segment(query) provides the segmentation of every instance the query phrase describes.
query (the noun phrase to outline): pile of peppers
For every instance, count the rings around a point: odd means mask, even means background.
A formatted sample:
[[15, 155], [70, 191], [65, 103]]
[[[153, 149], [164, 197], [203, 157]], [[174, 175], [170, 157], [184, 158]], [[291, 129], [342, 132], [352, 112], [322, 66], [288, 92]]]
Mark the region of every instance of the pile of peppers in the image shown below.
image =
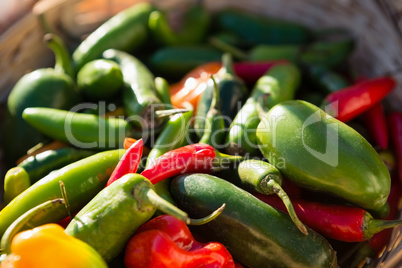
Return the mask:
[[399, 219], [402, 177], [402, 111], [391, 107], [386, 98], [399, 86], [391, 75], [361, 78], [356, 76], [347, 61], [354, 51], [356, 40], [350, 30], [342, 28], [312, 29], [304, 25], [273, 17], [267, 17], [228, 7], [212, 13], [198, 0], [181, 11], [179, 23], [171, 20], [171, 12], [150, 3], [137, 3], [113, 16], [82, 40], [64, 40], [47, 27], [44, 41], [54, 54], [55, 66], [36, 70], [22, 76], [10, 93], [2, 120], [2, 146], [8, 170], [4, 176], [4, 199], [0, 215], [0, 268], [51, 267], [117, 267], [121, 268], [176, 267], [196, 268], [201, 267], [359, 267], [372, 264], [385, 250], [390, 241], [393, 228], [402, 224]]

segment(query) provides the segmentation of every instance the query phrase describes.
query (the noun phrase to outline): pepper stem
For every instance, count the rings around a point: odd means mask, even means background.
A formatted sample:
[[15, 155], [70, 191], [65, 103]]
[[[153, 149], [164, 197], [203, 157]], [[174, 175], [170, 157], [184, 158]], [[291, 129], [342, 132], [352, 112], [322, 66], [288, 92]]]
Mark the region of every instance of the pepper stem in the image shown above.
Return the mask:
[[199, 219], [191, 219], [191, 222], [188, 224], [191, 225], [202, 225], [207, 223], [213, 220], [222, 213], [226, 206], [225, 202], [221, 207], [216, 210], [209, 215], [203, 218]]
[[223, 165], [228, 164], [234, 163], [238, 161], [242, 161], [244, 158], [243, 156], [237, 155], [230, 155], [222, 153], [217, 150], [215, 150], [215, 158], [212, 163], [212, 168], [222, 168]]
[[64, 184], [63, 181], [59, 181], [60, 188], [62, 197], [64, 201], [65, 206], [68, 213], [69, 219], [71, 220], [73, 219], [71, 211], [71, 209], [67, 196], [67, 192]]
[[45, 214], [55, 208], [55, 206], [64, 205], [65, 203], [64, 199], [60, 198], [50, 200], [38, 205], [31, 209], [26, 212], [18, 218], [8, 227], [3, 236], [0, 243], [1, 247], [2, 255], [6, 253], [6, 255], [11, 253], [11, 246], [12, 240], [17, 233], [20, 232], [23, 227], [40, 211], [40, 213]]
[[387, 229], [402, 225], [402, 220], [380, 220], [372, 218], [373, 217], [366, 213], [365, 218], [368, 217], [366, 228], [364, 231], [364, 234], [365, 238], [370, 238], [375, 234], [384, 230]]
[[275, 180], [271, 179], [266, 182], [266, 186], [265, 187], [261, 187], [264, 192], [272, 192], [272, 191], [281, 199], [285, 206], [291, 219], [298, 228], [303, 234], [307, 235], [308, 233], [306, 226], [301, 222], [296, 213], [289, 197], [287, 194], [280, 185]]
[[222, 67], [217, 74], [218, 77], [227, 76], [235, 76], [234, 68], [233, 67], [233, 63], [232, 54], [228, 53], [224, 53], [222, 56]]
[[52, 50], [55, 56], [55, 65], [54, 69], [57, 71], [64, 73], [70, 76], [70, 77], [74, 77], [74, 73], [73, 68], [71, 63], [71, 59], [65, 44], [63, 40], [58, 36], [57, 35], [52, 33], [49, 33], [44, 36], [44, 41], [48, 47]]
[[213, 37], [212, 36], [209, 40], [210, 44], [216, 48], [227, 53], [229, 53], [233, 55], [236, 58], [240, 60], [247, 60], [248, 56], [248, 55], [239, 49], [231, 45], [224, 42], [217, 38]]
[[161, 110], [155, 111], [155, 116], [156, 114], [157, 118], [161, 118], [174, 115], [176, 114], [189, 112], [191, 110], [187, 109], [170, 109], [166, 110]]
[[222, 212], [225, 207], [225, 203], [218, 209], [209, 215], [203, 218], [199, 219], [193, 219], [189, 218], [187, 213], [178, 208], [167, 201], [158, 195], [153, 189], [149, 188], [143, 188], [140, 192], [140, 200], [143, 200], [155, 206], [156, 208], [165, 213], [175, 217], [180, 220], [184, 221], [187, 225], [191, 224], [192, 225], [201, 225], [207, 223], [212, 220], [216, 218]]

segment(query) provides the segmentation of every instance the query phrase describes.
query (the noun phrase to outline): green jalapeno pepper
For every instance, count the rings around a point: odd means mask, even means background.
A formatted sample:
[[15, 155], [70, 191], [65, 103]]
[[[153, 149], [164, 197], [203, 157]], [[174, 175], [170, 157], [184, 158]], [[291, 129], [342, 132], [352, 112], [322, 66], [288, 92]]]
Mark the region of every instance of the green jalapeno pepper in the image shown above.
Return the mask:
[[289, 217], [256, 198], [244, 190], [222, 179], [206, 174], [190, 174], [174, 178], [171, 183], [171, 193], [177, 204], [181, 208], [189, 211], [190, 216], [199, 217], [211, 212], [216, 204], [225, 201], [226, 207], [221, 215], [203, 226], [194, 226], [192, 230], [209, 240], [220, 242], [227, 248], [234, 258], [244, 265], [251, 268], [258, 267], [338, 267], [335, 253], [328, 242], [321, 236], [309, 228], [307, 235], [302, 234]]
[[157, 209], [161, 210], [166, 214], [170, 214], [181, 220], [189, 224], [197, 224], [206, 222], [216, 217], [220, 212], [216, 212], [204, 219], [194, 220], [189, 219], [186, 212], [180, 210], [156, 194], [152, 183], [143, 176], [136, 174], [127, 174], [104, 189], [91, 200], [74, 218], [70, 223], [65, 230], [66, 233], [87, 243], [91, 246], [108, 262], [117, 256], [124, 247], [137, 228], [151, 218]]
[[45, 151], [34, 156], [30, 156], [22, 162], [16, 167], [10, 169], [6, 174], [4, 180], [4, 199], [5, 203], [9, 203], [13, 199], [22, 192], [30, 187], [34, 183], [54, 170], [64, 167], [66, 165], [92, 155], [94, 152], [87, 150], [82, 150], [68, 147], [58, 149]]
[[[247, 97], [248, 91], [243, 80], [242, 80], [234, 73], [232, 58], [230, 54], [227, 53], [222, 56], [222, 68], [213, 76], [219, 88], [219, 98], [222, 100], [220, 110], [224, 119], [225, 127], [229, 126], [231, 119], [233, 119], [239, 110], [241, 106]], [[206, 117], [208, 111], [211, 105], [214, 88], [215, 86], [212, 80], [209, 80], [204, 91], [201, 96], [198, 102], [194, 124], [194, 129], [198, 137], [201, 138], [204, 132]]]
[[196, 44], [201, 43], [206, 36], [210, 23], [210, 16], [207, 10], [199, 4], [193, 5], [185, 12], [181, 28], [177, 31], [175, 31], [171, 28], [163, 11], [155, 10], [150, 15], [148, 25], [153, 38], [159, 43], [164, 46], [179, 45]]
[[149, 3], [138, 3], [129, 8], [126, 9], [113, 16], [94, 31], [75, 49], [72, 56], [76, 71], [77, 71], [85, 64], [100, 57], [104, 51], [111, 48], [126, 51], [131, 51], [142, 45], [148, 37], [148, 22], [149, 16], [154, 9], [154, 7]]
[[262, 116], [266, 112], [275, 105], [283, 101], [293, 99], [300, 84], [301, 74], [298, 68], [292, 64], [281, 64], [273, 67], [269, 70], [257, 81], [251, 94], [232, 122], [229, 128], [229, 132], [226, 137], [227, 151], [230, 154], [242, 154], [259, 155], [259, 150], [256, 135], [256, 130]]
[[[62, 197], [59, 182], [61, 181], [64, 183], [72, 212], [76, 212], [80, 209], [104, 187], [110, 175], [124, 153], [124, 150], [114, 150], [101, 152], [70, 164], [46, 176], [41, 179], [15, 198], [0, 211], [0, 236], [2, 236], [9, 225], [20, 216], [27, 211], [35, 206], [48, 200]], [[68, 216], [66, 209], [64, 208], [55, 210], [45, 219], [49, 222], [57, 222]]]
[[2, 124], [3, 144], [4, 153], [8, 156], [4, 159], [10, 167], [14, 166], [17, 159], [25, 154], [31, 148], [37, 144], [46, 140], [46, 136], [37, 131], [22, 119], [23, 110], [28, 107], [48, 107], [62, 109], [69, 109], [81, 101], [81, 97], [75, 86], [68, 69], [69, 63], [65, 46], [62, 40], [52, 33], [45, 36], [46, 44], [50, 47], [55, 55], [56, 59], [55, 67], [38, 69], [21, 77], [15, 85], [10, 94], [7, 101], [7, 107]]
[[344, 199], [369, 210], [378, 210], [385, 205], [390, 191], [390, 176], [386, 166], [375, 150], [358, 132], [327, 114], [322, 110], [308, 102], [291, 100], [283, 102], [275, 106], [264, 116], [257, 129], [257, 141], [264, 156], [279, 169], [282, 174], [300, 186], [313, 190], [329, 193]]

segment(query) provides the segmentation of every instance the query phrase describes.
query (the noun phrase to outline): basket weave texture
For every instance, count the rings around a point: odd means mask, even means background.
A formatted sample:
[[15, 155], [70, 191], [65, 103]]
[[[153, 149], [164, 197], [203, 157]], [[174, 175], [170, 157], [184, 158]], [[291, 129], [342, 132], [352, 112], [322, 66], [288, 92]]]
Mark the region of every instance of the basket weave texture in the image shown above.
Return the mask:
[[[398, 81], [398, 88], [386, 99], [394, 110], [402, 111], [402, 0], [296, 0], [247, 0], [203, 0], [204, 5], [212, 12], [228, 6], [240, 8], [254, 13], [298, 22], [314, 29], [329, 27], [344, 27], [349, 29], [356, 35], [357, 45], [354, 53], [350, 59], [350, 64], [357, 74], [366, 77], [375, 77], [391, 72]], [[0, 103], [4, 104], [8, 94], [15, 83], [24, 73], [40, 67], [49, 66], [54, 62], [51, 52], [42, 43], [43, 32], [38, 19], [38, 14], [43, 14], [52, 27], [59, 30], [61, 35], [66, 38], [82, 38], [97, 27], [104, 21], [121, 10], [139, 1], [119, 0], [43, 0], [30, 12], [6, 31], [0, 37]], [[402, 267], [402, 250], [401, 236], [402, 228], [395, 228], [393, 239], [384, 253], [377, 261], [376, 267]], [[178, 9], [189, 1], [183, 0], [154, 0], [155, 5], [171, 10]]]

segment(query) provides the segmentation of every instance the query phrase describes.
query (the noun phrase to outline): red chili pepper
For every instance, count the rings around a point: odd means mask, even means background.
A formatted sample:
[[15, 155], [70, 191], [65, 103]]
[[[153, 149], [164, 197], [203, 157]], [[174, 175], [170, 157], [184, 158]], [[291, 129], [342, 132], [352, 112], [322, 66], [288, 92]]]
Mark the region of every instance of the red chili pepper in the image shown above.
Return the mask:
[[135, 267], [140, 268], [150, 267], [154, 268], [173, 267], [187, 268], [194, 267], [220, 267], [224, 268], [235, 267], [233, 259], [227, 249], [221, 244], [216, 242], [200, 243], [195, 240], [186, 224], [172, 216], [168, 215], [161, 215], [149, 221], [138, 228], [135, 235], [131, 238], [126, 247], [125, 252], [124, 261], [127, 268], [131, 268]]
[[323, 107], [328, 113], [342, 122], [346, 122], [352, 119], [366, 111], [380, 101], [394, 89], [396, 84], [395, 80], [391, 77], [380, 77], [378, 78], [370, 79], [359, 82], [351, 86], [332, 93], [327, 96], [324, 101]]
[[[374, 219], [368, 212], [360, 208], [340, 205], [331, 205], [309, 201], [292, 199], [292, 203], [296, 213], [300, 220], [308, 226], [319, 233], [327, 237], [338, 240], [348, 242], [360, 242], [369, 239], [375, 234], [383, 230], [397, 226], [402, 225], [402, 221], [391, 221]], [[255, 194], [256, 197], [268, 204], [282, 211], [286, 212], [286, 209], [280, 199], [275, 196], [268, 196], [260, 194]]]
[[110, 177], [106, 185], [106, 187], [123, 176], [129, 173], [135, 173], [137, 170], [140, 163], [143, 149], [143, 140], [139, 139], [128, 148], [120, 160]]
[[400, 183], [402, 183], [402, 112], [392, 112], [387, 116], [388, 122], [388, 127], [390, 132], [390, 136], [392, 143], [394, 152], [396, 157], [396, 162], [397, 160], [396, 166]]
[[245, 82], [249, 84], [253, 84], [254, 83], [261, 77], [272, 67], [279, 64], [288, 63], [288, 61], [284, 60], [278, 60], [274, 61], [269, 61], [247, 62], [238, 62], [234, 63], [234, 70], [237, 76], [243, 80]]
[[222, 154], [215, 150], [211, 145], [198, 143], [181, 147], [170, 151], [164, 154], [153, 161], [151, 165], [146, 168], [141, 174], [155, 184], [163, 180], [180, 174], [197, 172], [202, 173], [211, 173], [212, 169], [218, 163], [214, 160], [225, 159], [229, 161], [243, 159], [239, 156], [231, 156]]
[[387, 122], [382, 103], [379, 102], [365, 112], [363, 113], [363, 117], [364, 123], [368, 131], [370, 136], [375, 144], [379, 146], [381, 149], [386, 150], [388, 147], [388, 141], [389, 143], [388, 137], [389, 137], [388, 133], [388, 129]]

